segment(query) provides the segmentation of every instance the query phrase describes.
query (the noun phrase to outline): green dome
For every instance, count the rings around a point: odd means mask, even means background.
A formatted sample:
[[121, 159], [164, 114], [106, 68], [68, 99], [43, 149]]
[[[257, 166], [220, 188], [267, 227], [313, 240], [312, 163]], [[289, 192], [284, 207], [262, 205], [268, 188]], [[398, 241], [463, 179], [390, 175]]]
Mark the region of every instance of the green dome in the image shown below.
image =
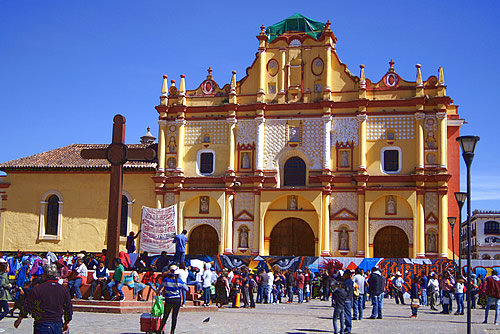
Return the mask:
[[268, 41], [271, 42], [277, 37], [282, 34], [286, 32], [303, 32], [311, 36], [316, 39], [318, 39], [322, 32], [324, 28], [325, 24], [317, 21], [312, 20], [298, 13], [296, 13], [288, 18], [268, 27], [266, 30], [266, 34], [268, 37]]

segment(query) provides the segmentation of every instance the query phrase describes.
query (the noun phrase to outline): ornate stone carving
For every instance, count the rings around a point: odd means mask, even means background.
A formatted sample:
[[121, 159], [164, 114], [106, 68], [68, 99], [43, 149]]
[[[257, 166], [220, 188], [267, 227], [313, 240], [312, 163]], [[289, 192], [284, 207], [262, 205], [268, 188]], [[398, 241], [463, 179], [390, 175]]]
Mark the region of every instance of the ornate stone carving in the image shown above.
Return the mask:
[[354, 232], [349, 232], [348, 245], [348, 250], [356, 254], [357, 248], [357, 221], [343, 221], [331, 220], [330, 223], [330, 248], [333, 253], [339, 250], [339, 237], [340, 235], [338, 231], [344, 228]]
[[269, 170], [274, 170], [278, 167], [277, 164], [276, 157], [281, 150], [285, 147], [286, 143], [286, 120], [267, 120], [265, 124], [264, 139], [264, 169]]
[[[233, 248], [245, 248], [250, 249], [252, 245], [253, 237], [253, 223], [251, 222], [241, 222], [236, 221], [234, 222], [233, 239]], [[246, 226], [247, 230], [247, 247], [240, 247], [240, 241], [244, 241], [245, 240], [240, 240], [240, 233]]]
[[426, 192], [425, 195], [425, 202], [424, 211], [425, 211], [424, 215], [426, 219], [432, 214], [435, 218], [439, 216], [438, 211], [438, 196], [436, 192]]
[[379, 117], [369, 117], [367, 123], [367, 140], [375, 141], [378, 140], [386, 140], [386, 132], [389, 128], [393, 131], [395, 136], [394, 139], [399, 140], [413, 140], [415, 137], [415, 125], [414, 116], [383, 116]]
[[357, 209], [358, 205], [357, 192], [333, 192], [331, 198], [331, 206], [330, 210], [332, 215], [336, 213], [345, 208], [357, 216]]
[[203, 138], [206, 134], [210, 134], [210, 139], [212, 144], [227, 144], [228, 136], [228, 123], [225, 119], [220, 121], [191, 121], [187, 122], [186, 126], [185, 135], [185, 144], [188, 145], [203, 144]]
[[358, 129], [358, 120], [353, 117], [334, 117], [332, 122], [332, 126], [331, 135], [332, 133], [331, 141], [331, 145], [335, 146], [337, 142], [342, 143], [347, 143], [354, 142], [354, 146], [358, 146], [358, 136], [359, 138]]
[[240, 120], [239, 122], [238, 120], [237, 131], [237, 144], [250, 145], [248, 144], [256, 143], [256, 136], [257, 130], [256, 125], [254, 120]]
[[314, 119], [312, 120], [304, 120], [302, 123], [302, 143], [301, 145], [305, 154], [307, 155], [310, 162], [310, 169], [316, 170], [320, 170], [322, 167], [322, 158], [323, 138], [324, 134], [323, 127], [323, 119]]
[[383, 220], [378, 220], [370, 219], [370, 234], [369, 236], [370, 244], [374, 244], [374, 238], [376, 234], [381, 228], [389, 226], [394, 226], [402, 229], [406, 234], [409, 240], [409, 244], [413, 244], [413, 219], [405, 219]]
[[184, 225], [186, 230], [190, 231], [198, 226], [206, 224], [212, 226], [216, 231], [218, 235], [219, 241], [221, 240], [221, 221], [220, 219], [192, 218], [185, 218], [184, 221]]
[[175, 204], [175, 194], [173, 193], [166, 193], [164, 197], [164, 206], [167, 207]]
[[235, 215], [235, 219], [244, 211], [248, 212], [249, 214], [253, 215], [254, 205], [254, 196], [253, 192], [237, 192], [235, 196], [235, 207], [234, 211]]

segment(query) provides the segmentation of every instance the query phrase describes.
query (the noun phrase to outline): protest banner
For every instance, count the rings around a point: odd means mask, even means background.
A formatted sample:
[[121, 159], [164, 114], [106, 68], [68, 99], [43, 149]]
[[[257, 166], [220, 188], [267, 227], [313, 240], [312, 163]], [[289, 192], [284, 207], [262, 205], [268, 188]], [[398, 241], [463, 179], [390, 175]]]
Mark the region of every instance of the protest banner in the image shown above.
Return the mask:
[[176, 223], [177, 217], [176, 206], [173, 205], [166, 208], [158, 208], [160, 209], [146, 207], [142, 207], [141, 237], [140, 240], [140, 251], [143, 252], [145, 251], [149, 253], [158, 254], [165, 250], [168, 253], [175, 253], [175, 246], [172, 242], [176, 234]]

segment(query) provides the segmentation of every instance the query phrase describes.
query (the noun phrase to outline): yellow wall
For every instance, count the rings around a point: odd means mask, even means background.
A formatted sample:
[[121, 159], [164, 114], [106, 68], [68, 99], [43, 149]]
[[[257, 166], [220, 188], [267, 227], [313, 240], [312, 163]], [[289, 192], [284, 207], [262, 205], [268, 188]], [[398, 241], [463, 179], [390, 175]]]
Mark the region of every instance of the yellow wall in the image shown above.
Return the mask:
[[[81, 173], [12, 173], [8, 174], [6, 181], [14, 185], [8, 189], [8, 200], [3, 204], [8, 208], [2, 215], [2, 249], [8, 251], [21, 250], [44, 251], [78, 251], [82, 250], [93, 251], [99, 251], [106, 247], [105, 242], [108, 209], [109, 191], [109, 175], [104, 173], [93, 173], [89, 172]], [[38, 237], [40, 209], [42, 197], [48, 190], [57, 190], [62, 196], [64, 201], [62, 205], [62, 235], [61, 240], [40, 240]], [[137, 232], [140, 226], [142, 205], [152, 207], [154, 203], [154, 194], [151, 190], [152, 186], [151, 174], [136, 174], [124, 174], [123, 190], [128, 192], [135, 201], [132, 207], [132, 222], [131, 231]], [[120, 247], [125, 251], [125, 241]]]

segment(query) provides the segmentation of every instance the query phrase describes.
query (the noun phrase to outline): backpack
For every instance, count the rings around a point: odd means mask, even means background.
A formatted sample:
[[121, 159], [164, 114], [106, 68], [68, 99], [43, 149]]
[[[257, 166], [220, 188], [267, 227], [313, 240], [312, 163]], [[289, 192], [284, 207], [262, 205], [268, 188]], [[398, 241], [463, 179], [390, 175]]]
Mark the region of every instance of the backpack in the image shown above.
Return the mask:
[[360, 294], [359, 291], [359, 287], [357, 283], [354, 283], [353, 286], [354, 287], [353, 292], [354, 298], [358, 298]]

